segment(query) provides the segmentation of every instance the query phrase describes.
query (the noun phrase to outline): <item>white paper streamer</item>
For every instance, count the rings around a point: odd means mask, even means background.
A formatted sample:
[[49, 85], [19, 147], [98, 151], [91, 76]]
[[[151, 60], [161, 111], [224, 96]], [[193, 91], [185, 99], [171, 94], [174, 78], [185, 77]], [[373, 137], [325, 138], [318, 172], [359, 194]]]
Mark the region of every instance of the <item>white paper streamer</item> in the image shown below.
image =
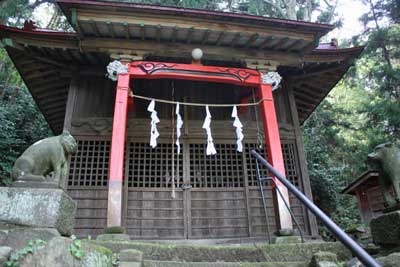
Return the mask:
[[155, 110], [155, 102], [156, 101], [152, 100], [149, 105], [147, 109], [147, 111], [151, 112], [151, 128], [150, 145], [153, 149], [154, 148], [157, 146], [157, 138], [159, 137], [159, 133], [157, 129], [157, 123], [161, 122], [160, 121]]
[[206, 115], [202, 128], [206, 130], [207, 136], [207, 144], [206, 155], [214, 155], [217, 153], [214, 146], [213, 139], [211, 133], [210, 124], [211, 126], [211, 116], [208, 105], [206, 105]]
[[181, 135], [181, 128], [183, 124], [183, 122], [181, 116], [179, 112], [180, 112], [180, 108], [179, 101], [176, 105], [176, 121], [177, 119], [176, 126], [176, 138], [177, 154], [179, 155], [181, 150], [180, 141], [179, 139]]
[[233, 107], [233, 108], [231, 117], [234, 118], [234, 119], [233, 125], [236, 129], [237, 142], [236, 140], [237, 147], [237, 151], [242, 153], [243, 149], [242, 141], [244, 137], [242, 130], [243, 125], [242, 124], [239, 119], [236, 106]]

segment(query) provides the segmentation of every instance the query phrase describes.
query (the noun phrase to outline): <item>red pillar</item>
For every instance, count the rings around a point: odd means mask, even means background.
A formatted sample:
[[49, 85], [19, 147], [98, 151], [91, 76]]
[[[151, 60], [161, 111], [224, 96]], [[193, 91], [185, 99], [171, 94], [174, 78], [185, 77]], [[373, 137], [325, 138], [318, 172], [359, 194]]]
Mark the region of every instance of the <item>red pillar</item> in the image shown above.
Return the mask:
[[[272, 88], [271, 84], [262, 84], [261, 82], [259, 89], [259, 96], [265, 100], [261, 102], [261, 110], [263, 122], [266, 146], [268, 154], [268, 161], [281, 173], [285, 176], [285, 170], [278, 125], [276, 113], [273, 99]], [[276, 191], [276, 188], [273, 188], [273, 194], [275, 207], [276, 219], [278, 230], [283, 229], [292, 229], [292, 219], [289, 212], [280, 196]], [[275, 178], [274, 179], [276, 184], [282, 193], [285, 200], [289, 205], [289, 196], [287, 188]]]
[[128, 106], [129, 84], [130, 78], [129, 74], [120, 74], [118, 77], [118, 81], [116, 93], [114, 113], [113, 122], [112, 139], [110, 155], [109, 180], [108, 202], [107, 219], [107, 227], [116, 226], [121, 226], [122, 210], [122, 188], [123, 178], [124, 158], [126, 130], [127, 110]]

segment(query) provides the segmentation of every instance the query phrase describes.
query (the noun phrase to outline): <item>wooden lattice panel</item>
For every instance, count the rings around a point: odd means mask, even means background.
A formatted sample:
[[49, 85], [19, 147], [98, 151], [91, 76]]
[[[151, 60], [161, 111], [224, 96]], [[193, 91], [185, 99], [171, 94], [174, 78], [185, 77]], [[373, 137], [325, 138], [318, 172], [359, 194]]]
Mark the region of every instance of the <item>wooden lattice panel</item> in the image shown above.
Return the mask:
[[[263, 237], [267, 236], [267, 229], [265, 213], [263, 208], [262, 199], [260, 192], [258, 188], [250, 188], [249, 191], [249, 200], [250, 211], [249, 209], [250, 217], [250, 224], [252, 231], [252, 236], [259, 236]], [[272, 188], [269, 186], [264, 187], [264, 194], [266, 201], [267, 211], [270, 233], [277, 231], [276, 224], [274, 215], [275, 213], [273, 204], [272, 193]]]
[[[286, 178], [292, 183], [296, 186], [301, 188], [301, 184], [299, 179], [298, 170], [298, 166], [295, 148], [295, 144], [290, 142], [282, 142], [282, 150], [284, 162]], [[246, 161], [249, 185], [250, 186], [258, 186], [257, 174], [256, 169], [256, 163], [255, 159], [250, 152], [257, 147], [257, 144], [247, 143], [245, 145]], [[268, 176], [268, 172], [266, 168], [260, 164], [260, 172], [261, 176], [266, 177]], [[268, 154], [265, 151], [265, 149], [260, 149], [260, 154], [267, 158]], [[270, 185], [267, 182], [266, 185]]]
[[156, 148], [151, 148], [148, 143], [137, 143], [131, 142], [127, 149], [128, 153], [128, 172], [127, 177], [128, 183], [128, 187], [159, 188], [172, 188], [172, 182], [173, 168], [174, 172], [175, 187], [179, 187], [182, 183], [183, 177], [183, 152], [179, 155], [175, 154], [172, 158], [172, 149], [176, 149], [170, 144], [159, 143]]
[[[132, 238], [143, 239], [217, 238], [230, 237], [249, 237], [249, 229], [252, 236], [266, 236], [265, 217], [259, 192], [254, 158], [250, 154], [251, 149], [257, 146], [252, 143], [246, 143], [244, 153], [237, 153], [235, 143], [216, 143], [217, 154], [213, 156], [206, 156], [204, 143], [191, 143], [182, 145], [182, 154], [172, 156], [173, 146], [169, 143], [159, 143], [155, 149], [151, 148], [147, 142], [128, 142], [126, 148], [125, 195], [123, 224]], [[101, 233], [106, 226], [107, 206], [107, 187], [110, 141], [102, 140], [88, 140], [84, 138], [78, 138], [78, 153], [71, 158], [70, 173], [68, 183], [68, 192], [78, 204], [75, 232], [79, 237], [95, 236]], [[282, 147], [287, 178], [298, 187], [302, 186], [299, 177], [296, 147], [293, 141], [283, 141]], [[276, 230], [271, 189], [270, 184], [266, 183], [265, 192], [271, 233]], [[303, 206], [291, 194], [290, 199], [292, 209], [303, 230], [307, 229]], [[174, 170], [176, 197], [172, 199], [172, 167]], [[181, 189], [184, 179], [194, 187], [186, 192]], [[246, 174], [248, 179], [248, 195], [246, 196], [245, 182]], [[267, 171], [261, 165], [261, 174], [267, 176]]]
[[301, 189], [302, 189], [298, 173], [298, 163], [296, 159], [296, 155], [295, 144], [293, 143], [288, 143], [284, 142], [286, 143], [282, 143], [282, 150], [284, 161], [286, 177], [289, 181], [297, 187]]
[[237, 152], [235, 144], [214, 144], [217, 151], [217, 155], [207, 156], [206, 153], [206, 144], [189, 144], [190, 162], [190, 175], [191, 183], [194, 188], [215, 188], [224, 187], [228, 188], [235, 187], [244, 187], [243, 159], [242, 154]]
[[[251, 226], [253, 235], [265, 235], [266, 231], [266, 220], [263, 208], [261, 195], [258, 188], [258, 184], [255, 159], [251, 155], [250, 151], [258, 146], [255, 144], [247, 143], [245, 146], [246, 160], [248, 179], [250, 188], [249, 193], [250, 214]], [[286, 141], [282, 141], [282, 149], [284, 161], [286, 178], [296, 186], [302, 190], [302, 186], [299, 175], [295, 146], [294, 142], [285, 140]], [[297, 198], [289, 193], [289, 197], [291, 209], [299, 224], [303, 232], [307, 233], [305, 218], [305, 211], [303, 206]], [[267, 210], [269, 217], [269, 223], [271, 232], [276, 231], [276, 226], [274, 216], [274, 210], [273, 206], [271, 182], [264, 182], [264, 193], [266, 198]], [[260, 165], [260, 174], [264, 177], [268, 177], [268, 171], [264, 166]], [[264, 149], [260, 150], [261, 155], [267, 156]]]
[[73, 189], [69, 189], [68, 193], [77, 203], [77, 210], [74, 231], [75, 235], [80, 238], [86, 238], [89, 236], [95, 237], [100, 234], [104, 233], [104, 230], [106, 226], [107, 216], [107, 209], [108, 189], [107, 188], [103, 189], [87, 190]]
[[127, 232], [132, 238], [141, 239], [178, 239], [185, 238], [184, 215], [184, 207], [183, 194], [182, 190], [177, 190], [175, 193], [175, 198], [172, 198], [170, 190], [164, 190], [155, 188], [154, 191], [150, 190], [143, 191], [133, 188], [128, 190], [127, 214], [125, 218], [125, 225]]
[[191, 222], [190, 237], [195, 238], [217, 238], [248, 237], [248, 221], [246, 209], [246, 202], [244, 190], [235, 188], [228, 188], [226, 189], [211, 189], [207, 190], [195, 189], [191, 189]]
[[77, 140], [78, 146], [78, 150], [76, 154], [71, 157], [70, 170], [69, 174], [68, 187], [107, 187], [108, 183], [109, 156], [110, 150], [110, 141], [104, 140]]
[[104, 232], [104, 228], [106, 227], [107, 211], [108, 187], [107, 186], [109, 162], [110, 141], [104, 140], [89, 140], [82, 138], [76, 137], [78, 145], [78, 150], [76, 154], [71, 157], [70, 168], [68, 183], [68, 193], [77, 203], [77, 210], [75, 228], [75, 234], [79, 237], [96, 236]]
[[[258, 188], [258, 179], [256, 167], [256, 162], [255, 158], [251, 155], [251, 150], [255, 149], [257, 148], [257, 144], [253, 143], [246, 143], [244, 146], [244, 153], [246, 153], [246, 163], [248, 179], [248, 186], [257, 186]], [[260, 166], [260, 173], [262, 177], [267, 177], [268, 175], [268, 171], [262, 165], [258, 165]], [[267, 157], [267, 154], [266, 154], [264, 149], [259, 149], [259, 152], [262, 156]], [[265, 182], [265, 185], [269, 185], [269, 182]]]

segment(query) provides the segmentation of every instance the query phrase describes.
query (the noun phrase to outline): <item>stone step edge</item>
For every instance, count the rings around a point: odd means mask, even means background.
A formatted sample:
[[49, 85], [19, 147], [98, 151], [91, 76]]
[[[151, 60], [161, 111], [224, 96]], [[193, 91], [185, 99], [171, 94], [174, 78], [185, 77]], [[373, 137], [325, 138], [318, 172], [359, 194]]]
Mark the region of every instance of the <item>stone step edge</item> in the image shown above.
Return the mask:
[[[145, 267], [185, 267], [244, 267], [242, 266], [249, 267], [308, 267], [308, 262], [189, 262], [167, 261], [162, 261], [144, 260], [142, 266]], [[129, 266], [128, 264], [124, 266]]]
[[328, 251], [337, 254], [339, 261], [345, 261], [352, 258], [351, 253], [339, 243], [327, 243], [283, 244], [276, 245], [258, 244], [234, 246], [188, 245], [145, 243], [130, 241], [93, 241], [87, 241], [98, 245], [103, 246], [111, 250], [116, 253], [126, 249], [133, 249], [141, 251], [145, 260], [171, 261], [190, 262], [276, 262], [301, 262], [310, 261], [313, 254], [319, 251]]

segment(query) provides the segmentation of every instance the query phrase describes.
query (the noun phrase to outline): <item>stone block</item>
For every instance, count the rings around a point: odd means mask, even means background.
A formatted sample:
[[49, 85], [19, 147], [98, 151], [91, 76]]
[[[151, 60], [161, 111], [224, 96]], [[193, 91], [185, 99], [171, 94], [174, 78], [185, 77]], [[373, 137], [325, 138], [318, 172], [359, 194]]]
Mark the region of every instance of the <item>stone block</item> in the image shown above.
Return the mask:
[[4, 246], [6, 243], [7, 237], [7, 233], [0, 231], [0, 246]]
[[102, 234], [97, 236], [96, 240], [103, 241], [129, 241], [130, 239], [129, 235], [125, 234]]
[[278, 236], [292, 236], [294, 234], [294, 230], [293, 229], [289, 229], [283, 228], [285, 229], [281, 229], [277, 232]]
[[76, 202], [71, 199], [63, 190], [59, 189], [18, 188], [0, 187], [0, 222], [5, 223], [28, 226], [46, 228], [54, 228], [58, 230], [61, 235], [71, 235], [75, 222], [76, 206]]
[[122, 250], [119, 254], [119, 260], [122, 262], [141, 262], [143, 259], [143, 252], [133, 249], [125, 249], [127, 250]]
[[19, 249], [25, 247], [30, 240], [34, 240], [39, 239], [47, 241], [55, 237], [61, 236], [60, 234], [56, 229], [52, 228], [36, 228], [16, 226], [4, 225], [0, 225], [0, 235], [4, 234], [4, 240], [3, 245], [11, 247], [14, 249]]
[[20, 261], [20, 267], [33, 267], [31, 266], [40, 267], [112, 267], [112, 252], [108, 249], [90, 244], [86, 242], [82, 242], [83, 257], [80, 259], [75, 258], [70, 251], [70, 247], [73, 242], [71, 239], [63, 237], [56, 237], [51, 240], [41, 249], [33, 254], [29, 254], [27, 257]]
[[309, 266], [312, 267], [336, 267], [338, 266], [337, 261], [337, 255], [333, 253], [320, 251], [321, 252], [314, 253], [313, 255]]
[[376, 258], [378, 259], [377, 260], [382, 266], [383, 267], [400, 267], [400, 253], [393, 253], [385, 257]]
[[118, 266], [119, 267], [142, 267], [142, 263], [140, 262], [120, 262]]
[[346, 262], [344, 266], [345, 267], [363, 267], [363, 264], [357, 259], [359, 258], [352, 258], [352, 259]]
[[395, 211], [390, 213], [384, 214], [376, 218], [372, 219], [370, 223], [371, 233], [374, 241], [379, 244], [383, 246], [400, 246], [400, 211]]
[[12, 251], [12, 248], [10, 247], [5, 246], [1, 246], [0, 249], [0, 266], [2, 266], [8, 259]]
[[278, 236], [274, 238], [273, 243], [278, 244], [286, 244], [297, 243], [301, 243], [302, 241], [300, 236]]

